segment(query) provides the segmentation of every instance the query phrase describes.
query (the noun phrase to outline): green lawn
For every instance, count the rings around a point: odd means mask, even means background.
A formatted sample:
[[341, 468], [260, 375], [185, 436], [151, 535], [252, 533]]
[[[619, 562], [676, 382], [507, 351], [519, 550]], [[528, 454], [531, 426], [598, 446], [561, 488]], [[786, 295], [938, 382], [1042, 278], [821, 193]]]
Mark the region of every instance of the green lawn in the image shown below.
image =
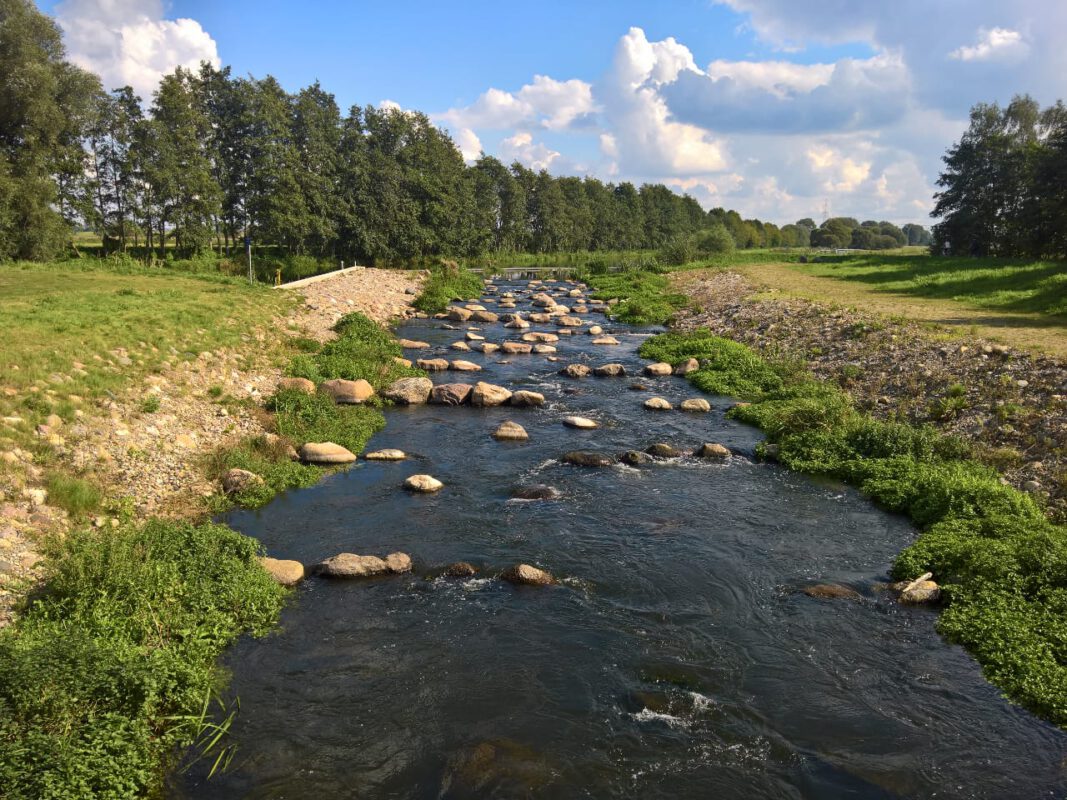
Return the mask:
[[864, 284], [877, 291], [926, 298], [958, 301], [989, 310], [1036, 313], [1067, 317], [1067, 264], [1062, 262], [938, 257], [922, 255], [850, 254], [839, 256], [820, 256], [816, 262], [795, 265], [795, 269], [811, 275]]

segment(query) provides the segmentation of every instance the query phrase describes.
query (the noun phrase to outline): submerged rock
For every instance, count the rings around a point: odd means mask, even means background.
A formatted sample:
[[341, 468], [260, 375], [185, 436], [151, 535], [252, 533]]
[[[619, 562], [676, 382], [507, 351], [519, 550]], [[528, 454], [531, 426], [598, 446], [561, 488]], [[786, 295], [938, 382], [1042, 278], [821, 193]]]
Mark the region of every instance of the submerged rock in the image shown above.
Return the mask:
[[645, 452], [650, 455], [660, 458], [676, 458], [684, 455], [683, 451], [666, 443], [657, 443], [646, 448]]
[[652, 457], [646, 453], [640, 451], [630, 450], [621, 454], [620, 459], [622, 462], [631, 466], [638, 466], [652, 462]]
[[610, 363], [595, 367], [593, 371], [596, 376], [603, 377], [618, 377], [627, 375], [624, 365], [617, 363]]
[[456, 562], [446, 567], [442, 574], [444, 577], [455, 578], [460, 578], [471, 577], [477, 574], [477, 569], [469, 562]]
[[444, 485], [441, 481], [428, 474], [417, 474], [408, 477], [403, 483], [404, 488], [410, 491], [420, 493], [433, 493], [442, 489]]
[[585, 467], [605, 467], [610, 466], [615, 463], [615, 458], [607, 454], [590, 451], [571, 451], [564, 454], [562, 458], [563, 462], [568, 464]]
[[820, 599], [841, 599], [858, 600], [862, 599], [862, 595], [854, 589], [840, 584], [817, 584], [805, 587], [801, 591], [807, 596]]
[[562, 495], [560, 491], [556, 488], [545, 484], [530, 485], [532, 486], [521, 487], [514, 490], [511, 495], [513, 499], [530, 500], [552, 500], [559, 499]]
[[501, 574], [501, 579], [505, 581], [516, 585], [545, 586], [556, 583], [555, 578], [549, 573], [540, 569], [527, 564], [519, 564], [510, 568]]

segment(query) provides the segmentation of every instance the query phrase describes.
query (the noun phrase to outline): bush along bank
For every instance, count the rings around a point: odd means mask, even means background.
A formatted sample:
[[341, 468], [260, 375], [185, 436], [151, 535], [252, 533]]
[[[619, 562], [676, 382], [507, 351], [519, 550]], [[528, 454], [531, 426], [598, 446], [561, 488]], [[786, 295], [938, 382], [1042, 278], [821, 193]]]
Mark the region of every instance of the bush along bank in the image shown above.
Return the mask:
[[443, 312], [453, 299], [478, 298], [484, 286], [480, 277], [454, 262], [446, 261], [437, 266], [433, 267], [420, 295], [413, 303], [414, 308], [429, 314]]
[[15, 625], [0, 631], [0, 792], [8, 800], [62, 800], [85, 797], [114, 799], [160, 795], [166, 770], [180, 748], [197, 743], [208, 758], [226, 758], [222, 740], [227, 724], [216, 726], [204, 719], [205, 705], [223, 681], [216, 660], [224, 648], [242, 633], [263, 634], [274, 624], [286, 593], [257, 562], [259, 543], [224, 526], [155, 520], [118, 529], [80, 531], [52, 544], [47, 558], [45, 591], [31, 602]]
[[857, 411], [846, 391], [815, 380], [798, 367], [768, 362], [746, 346], [699, 329], [690, 333], [668, 333], [648, 340], [639, 352], [644, 357], [676, 364], [695, 357], [701, 366], [686, 377], [701, 390], [747, 400], [728, 412], [731, 417], [761, 427], [768, 436], [760, 451], [794, 470], [832, 476], [854, 485], [885, 509], [908, 514], [921, 531], [920, 537], [897, 557], [892, 576], [903, 581], [931, 571], [940, 585], [945, 603], [937, 627], [945, 637], [966, 647], [980, 663], [987, 678], [1015, 702], [1064, 728], [1067, 722], [1067, 528], [1053, 524], [1031, 496], [1002, 483], [996, 472], [972, 459], [969, 444], [925, 426], [880, 421]]
[[[287, 369], [288, 377], [302, 380], [285, 382], [266, 402], [276, 433], [249, 438], [230, 448], [216, 452], [208, 464], [209, 476], [221, 482], [231, 470], [244, 470], [256, 477], [241, 482], [230, 494], [216, 496], [214, 510], [220, 511], [233, 504], [245, 507], [261, 507], [280, 491], [314, 485], [328, 468], [299, 463], [295, 458], [295, 448], [310, 442], [332, 442], [356, 454], [362, 451], [371, 437], [385, 426], [385, 419], [381, 409], [389, 401], [382, 400], [378, 392], [400, 378], [425, 375], [423, 371], [412, 367], [402, 356], [402, 349], [389, 332], [360, 313], [352, 313], [341, 319], [335, 327], [337, 338], [325, 344], [317, 352], [299, 354], [293, 358]], [[368, 381], [375, 393], [360, 403], [340, 403], [322, 387], [323, 382], [336, 379]]]
[[680, 309], [687, 305], [687, 297], [682, 294], [668, 292], [669, 281], [666, 275], [653, 271], [638, 271], [588, 276], [587, 282], [595, 291], [591, 297], [604, 300], [616, 299], [620, 301], [612, 310], [612, 316], [623, 322], [637, 325], [664, 324]]

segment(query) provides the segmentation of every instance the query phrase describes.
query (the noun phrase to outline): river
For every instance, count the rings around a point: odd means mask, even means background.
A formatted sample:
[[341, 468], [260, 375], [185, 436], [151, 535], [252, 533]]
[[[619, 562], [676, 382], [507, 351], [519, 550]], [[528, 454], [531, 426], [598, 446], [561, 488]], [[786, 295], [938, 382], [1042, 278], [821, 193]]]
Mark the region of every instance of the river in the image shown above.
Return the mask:
[[[413, 458], [396, 463], [362, 462], [310, 489], [287, 493], [259, 511], [234, 511], [222, 520], [260, 540], [271, 555], [314, 563], [339, 552], [411, 554], [413, 574], [347, 582], [311, 577], [295, 592], [274, 635], [237, 644], [224, 660], [242, 708], [231, 731], [240, 748], [230, 770], [207, 781], [205, 762], [172, 778], [172, 798], [688, 798], [1032, 798], [1065, 796], [1067, 735], [1002, 699], [967, 653], [936, 635], [934, 610], [899, 606], [882, 588], [894, 555], [917, 535], [907, 519], [883, 512], [851, 489], [751, 459], [760, 432], [724, 418], [729, 399], [711, 397], [711, 414], [648, 411], [641, 402], [653, 393], [677, 403], [698, 394], [681, 377], [643, 378], [637, 349], [648, 332], [584, 314], [620, 339], [619, 346], [593, 346], [589, 335], [561, 336], [557, 363], [541, 355], [464, 354], [446, 348], [464, 335], [465, 324], [413, 319], [397, 335], [432, 343], [430, 354], [479, 362], [482, 373], [434, 373], [435, 382], [488, 382], [545, 393], [544, 408], [407, 407], [387, 410], [388, 424], [369, 448], [399, 447]], [[643, 466], [588, 469], [559, 463], [564, 451], [586, 449], [618, 453], [660, 442], [688, 449], [718, 441], [738, 453], [724, 463], [686, 457]], [[550, 570], [561, 582], [551, 587], [514, 587], [493, 576], [519, 561]], [[571, 379], [556, 374], [563, 365], [623, 362], [631, 377]], [[815, 600], [798, 589], [819, 582], [845, 583], [863, 594], [860, 600]], [[399, 487], [413, 473], [430, 473], [446, 484], [437, 495], [411, 495]], [[557, 501], [515, 501], [514, 488], [549, 483], [563, 494]], [[521, 423], [530, 434], [529, 442], [498, 442], [489, 435], [505, 418]], [[474, 579], [440, 578], [443, 566], [462, 559], [481, 569]], [[602, 427], [582, 432], [560, 424], [567, 413], [593, 417]], [[518, 338], [521, 331], [477, 324], [489, 342]], [[501, 291], [526, 289], [523, 283], [500, 284]]]

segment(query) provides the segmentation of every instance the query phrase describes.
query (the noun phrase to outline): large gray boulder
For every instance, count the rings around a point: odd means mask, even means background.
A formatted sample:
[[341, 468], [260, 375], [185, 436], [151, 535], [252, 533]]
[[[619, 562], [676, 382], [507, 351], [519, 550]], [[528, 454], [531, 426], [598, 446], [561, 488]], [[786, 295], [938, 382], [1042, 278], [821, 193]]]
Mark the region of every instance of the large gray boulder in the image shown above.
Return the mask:
[[421, 377], [412, 377], [397, 380], [386, 389], [383, 394], [388, 399], [402, 405], [414, 405], [426, 403], [433, 388], [433, 383], [429, 378]]

